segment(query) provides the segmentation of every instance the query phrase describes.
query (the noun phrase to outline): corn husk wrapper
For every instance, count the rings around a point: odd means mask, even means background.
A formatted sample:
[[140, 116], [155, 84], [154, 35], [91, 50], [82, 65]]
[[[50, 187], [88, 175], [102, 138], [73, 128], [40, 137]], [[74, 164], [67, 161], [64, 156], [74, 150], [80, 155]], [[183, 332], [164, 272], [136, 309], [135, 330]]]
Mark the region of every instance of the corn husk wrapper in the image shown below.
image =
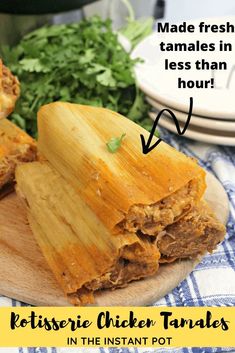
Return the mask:
[[[112, 231], [115, 229], [116, 225], [123, 221], [131, 206], [136, 205], [151, 205], [156, 203], [193, 181], [198, 188], [194, 198], [195, 203], [200, 200], [205, 190], [205, 173], [194, 160], [177, 151], [162, 141], [156, 148], [147, 155], [143, 155], [140, 140], [140, 134], [144, 135], [147, 142], [149, 133], [136, 124], [120, 115], [107, 109], [57, 102], [42, 107], [38, 114], [39, 138], [38, 148], [59, 173], [70, 183], [106, 227]], [[123, 134], [126, 134], [119, 150], [113, 154], [108, 151], [106, 144], [112, 137], [119, 137]]]
[[113, 288], [125, 286], [129, 282], [153, 274], [157, 271], [160, 254], [156, 246], [147, 240], [132, 234], [113, 236], [104, 223], [100, 222], [96, 215], [87, 205], [69, 183], [54, 170], [50, 166], [47, 162], [35, 162], [19, 166], [16, 173], [18, 194], [25, 202], [28, 212], [28, 218], [35, 237], [44, 255], [56, 278], [66, 294], [74, 304], [85, 304], [93, 302], [93, 292], [101, 288]]

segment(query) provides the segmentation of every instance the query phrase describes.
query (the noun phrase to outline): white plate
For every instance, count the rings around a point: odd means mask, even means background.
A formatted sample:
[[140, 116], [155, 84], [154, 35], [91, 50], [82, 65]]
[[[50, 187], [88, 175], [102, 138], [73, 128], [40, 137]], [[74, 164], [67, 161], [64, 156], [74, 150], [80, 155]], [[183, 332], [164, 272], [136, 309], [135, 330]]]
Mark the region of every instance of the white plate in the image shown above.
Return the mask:
[[[193, 126], [187, 128], [187, 130], [183, 136], [194, 140], [219, 145], [235, 146], [235, 137], [227, 136], [222, 135], [227, 133], [226, 132], [220, 133], [218, 136], [218, 131], [213, 130], [209, 130], [209, 133], [207, 129], [204, 130], [197, 127], [191, 127]], [[172, 132], [177, 134], [177, 131], [174, 122], [168, 118], [169, 117], [165, 115], [163, 119], [163, 116], [159, 121], [159, 126], [161, 126], [171, 131]], [[156, 117], [156, 113], [152, 112], [149, 113], [150, 118], [154, 120]], [[197, 130], [202, 130], [200, 131]]]
[[[220, 132], [227, 131], [234, 131], [234, 135], [235, 133], [235, 122], [213, 119], [208, 119], [204, 117], [200, 117], [193, 115], [192, 115], [190, 123], [190, 127], [192, 125], [210, 129], [219, 130]], [[179, 111], [161, 104], [158, 102], [154, 100], [149, 97], [146, 97], [147, 102], [158, 111], [160, 111], [167, 108], [171, 110], [176, 116], [178, 120], [185, 123], [187, 121], [188, 115], [188, 114]]]
[[[180, 33], [170, 34], [160, 34], [155, 32], [143, 40], [134, 50], [132, 54], [132, 58], [141, 58], [145, 62], [137, 64], [135, 70], [138, 82], [140, 87], [147, 95], [160, 102], [181, 111], [188, 112], [190, 96], [194, 98], [194, 114], [204, 116], [223, 119], [231, 119], [235, 121], [235, 101], [234, 97], [235, 83], [235, 35], [226, 33], [199, 34], [196, 30], [195, 33], [185, 34]], [[160, 51], [159, 45], [162, 41], [174, 43], [180, 42], [193, 43], [199, 41], [207, 44], [216, 42], [216, 47], [221, 39], [225, 42], [230, 42], [233, 46], [233, 51], [219, 51], [219, 50], [208, 52], [197, 51], [189, 52], [182, 52]], [[166, 59], [177, 62], [182, 61], [190, 61], [194, 63], [196, 60], [200, 60], [203, 58], [208, 62], [217, 61], [215, 62], [225, 61], [229, 64], [227, 71], [196, 70], [193, 64], [193, 69], [189, 70], [165, 70], [164, 67]], [[177, 84], [179, 76], [184, 80], [209, 80], [214, 74], [216, 88], [200, 89], [179, 89]], [[228, 21], [235, 25], [235, 17], [223, 17], [211, 19], [203, 19], [204, 22], [212, 24], [223, 24]], [[198, 24], [201, 20], [192, 21], [196, 29]]]

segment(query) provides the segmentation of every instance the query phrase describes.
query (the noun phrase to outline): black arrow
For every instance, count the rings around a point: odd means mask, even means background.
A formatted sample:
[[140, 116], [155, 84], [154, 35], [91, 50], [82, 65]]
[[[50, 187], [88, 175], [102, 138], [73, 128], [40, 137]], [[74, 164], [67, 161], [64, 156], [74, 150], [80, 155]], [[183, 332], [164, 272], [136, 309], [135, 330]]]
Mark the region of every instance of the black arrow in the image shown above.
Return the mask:
[[187, 120], [184, 127], [181, 132], [179, 121], [178, 123], [177, 118], [174, 113], [170, 110], [168, 109], [164, 109], [158, 113], [158, 114], [155, 120], [151, 131], [148, 140], [146, 144], [145, 139], [143, 135], [141, 133], [140, 135], [142, 147], [142, 152], [143, 154], [147, 154], [160, 144], [160, 142], [163, 140], [160, 138], [150, 147], [154, 134], [158, 125], [158, 123], [161, 117], [164, 112], [168, 112], [172, 118], [175, 124], [177, 131], [178, 135], [184, 135], [189, 125], [192, 116], [193, 108], [193, 99], [194, 98], [190, 97], [190, 105]]

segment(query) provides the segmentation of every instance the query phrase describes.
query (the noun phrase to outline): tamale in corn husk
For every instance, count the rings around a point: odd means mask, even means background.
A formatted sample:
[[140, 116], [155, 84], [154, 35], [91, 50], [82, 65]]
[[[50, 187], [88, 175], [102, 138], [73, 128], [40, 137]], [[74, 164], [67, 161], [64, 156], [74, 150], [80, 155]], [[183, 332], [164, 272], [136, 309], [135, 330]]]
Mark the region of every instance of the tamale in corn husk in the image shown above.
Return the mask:
[[[55, 168], [73, 187], [106, 227], [113, 233], [125, 236], [126, 232], [154, 238], [160, 249], [162, 256], [160, 261], [167, 262], [178, 258], [195, 257], [208, 251], [212, 251], [225, 235], [225, 229], [201, 200], [205, 190], [205, 172], [195, 161], [162, 142], [147, 155], [143, 155], [140, 140], [140, 133], [148, 139], [149, 133], [136, 124], [122, 116], [107, 109], [58, 102], [42, 107], [38, 114], [39, 136], [39, 150]], [[115, 153], [110, 153], [106, 147], [106, 143], [113, 137], [121, 137], [125, 133], [125, 137], [119, 150]], [[188, 236], [184, 237], [186, 225], [189, 231]]]
[[[118, 114], [105, 109], [58, 102], [42, 107], [38, 114], [39, 136], [39, 150], [43, 160], [18, 167], [16, 175], [18, 192], [26, 202], [30, 226], [55, 276], [69, 298], [76, 304], [84, 304], [93, 302], [93, 294], [96, 290], [121, 287], [131, 281], [156, 273], [159, 262], [170, 262], [180, 258], [196, 257], [214, 249], [217, 243], [223, 239], [225, 232], [224, 228], [216, 219], [201, 199], [205, 190], [205, 173], [194, 160], [177, 151], [163, 142], [147, 156], [142, 153], [140, 141], [140, 133], [148, 138], [148, 133], [136, 124]], [[121, 137], [124, 133], [125, 137], [117, 153], [109, 153], [106, 144], [112, 137]]]
[[[140, 133], [148, 139], [149, 133], [136, 124], [120, 115], [107, 109], [57, 102], [42, 107], [38, 114], [39, 138], [38, 148], [59, 173], [70, 183], [101, 221], [110, 231], [118, 233], [131, 232], [140, 232], [147, 235], [154, 236], [188, 212], [201, 198], [205, 190], [205, 173], [194, 160], [177, 151], [162, 141], [158, 147], [145, 156], [142, 152], [140, 141]], [[115, 153], [111, 154], [106, 147], [106, 143], [113, 137], [119, 137], [123, 134], [126, 134], [120, 149]]]
[[109, 288], [113, 289], [119, 287], [125, 286], [128, 282], [154, 274], [157, 270], [160, 254], [156, 246], [145, 238], [129, 232], [121, 235], [112, 236], [106, 225], [102, 223], [70, 184], [46, 162], [34, 162], [17, 167], [16, 173], [18, 194], [24, 200], [27, 207], [29, 222], [38, 243], [48, 263], [67, 296], [74, 304], [82, 305], [94, 302], [93, 294], [96, 290]]

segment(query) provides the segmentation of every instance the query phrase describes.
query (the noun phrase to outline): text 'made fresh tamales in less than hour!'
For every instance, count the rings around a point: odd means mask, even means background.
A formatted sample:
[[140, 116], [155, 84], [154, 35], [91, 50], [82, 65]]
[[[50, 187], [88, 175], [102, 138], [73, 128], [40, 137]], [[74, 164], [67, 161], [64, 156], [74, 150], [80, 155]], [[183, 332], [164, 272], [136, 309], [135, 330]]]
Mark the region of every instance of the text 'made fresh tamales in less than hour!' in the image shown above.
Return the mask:
[[[41, 107], [38, 116], [39, 135], [38, 150], [45, 160], [18, 166], [16, 174], [18, 193], [27, 205], [29, 221], [34, 234], [52, 270], [68, 297], [76, 304], [93, 303], [93, 295], [96, 290], [107, 288], [113, 289], [124, 286], [131, 281], [152, 275], [157, 272], [160, 262], [170, 262], [180, 258], [191, 258], [212, 250], [223, 239], [225, 230], [202, 199], [205, 189], [205, 173], [194, 160], [177, 151], [163, 142], [153, 151], [147, 155], [142, 154], [140, 143], [140, 133], [148, 138], [149, 133], [131, 121], [107, 109], [58, 102]], [[125, 137], [117, 153], [109, 153], [106, 144], [113, 137], [120, 137], [125, 133]]]

